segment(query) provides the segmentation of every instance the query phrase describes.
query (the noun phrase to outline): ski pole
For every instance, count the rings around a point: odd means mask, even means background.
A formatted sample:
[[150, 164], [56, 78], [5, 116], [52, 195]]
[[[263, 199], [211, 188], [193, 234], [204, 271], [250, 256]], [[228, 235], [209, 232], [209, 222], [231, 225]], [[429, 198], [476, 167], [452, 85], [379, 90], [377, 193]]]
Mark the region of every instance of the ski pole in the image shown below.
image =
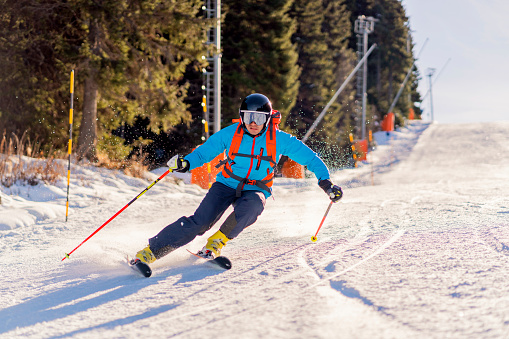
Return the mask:
[[73, 252], [86, 242], [104, 227], [111, 221], [121, 213], [130, 205], [146, 192], [153, 186], [168, 174], [172, 171], [169, 169], [164, 173], [160, 176], [160, 177], [147, 187], [138, 195], [109, 219], [102, 225], [97, 229], [81, 243], [69, 253], [65, 253], [65, 257], [60, 261], [62, 261], [69, 257]]
[[331, 201], [326, 211], [318, 228], [314, 236], [311, 237], [311, 241], [314, 242], [318, 241], [317, 240], [317, 235], [321, 228], [330, 210], [333, 203], [333, 201]]

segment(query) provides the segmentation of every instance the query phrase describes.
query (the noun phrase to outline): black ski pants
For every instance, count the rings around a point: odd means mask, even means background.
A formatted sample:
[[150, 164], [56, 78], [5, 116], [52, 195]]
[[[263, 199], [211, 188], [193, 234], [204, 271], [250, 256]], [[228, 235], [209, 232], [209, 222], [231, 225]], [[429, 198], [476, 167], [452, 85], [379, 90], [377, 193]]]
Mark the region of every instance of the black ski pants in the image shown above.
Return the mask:
[[233, 205], [234, 212], [221, 227], [221, 231], [230, 239], [232, 239], [239, 235], [245, 228], [253, 224], [257, 219], [259, 215], [263, 212], [266, 200], [264, 194], [259, 191], [243, 191], [239, 198], [236, 197], [236, 189], [227, 186], [218, 182], [214, 182], [208, 192], [193, 215], [189, 217], [183, 216], [173, 223], [167, 226], [154, 237], [149, 239], [149, 245], [156, 258], [160, 258], [174, 250], [190, 242], [198, 235], [202, 235], [211, 228], [221, 217], [230, 205]]

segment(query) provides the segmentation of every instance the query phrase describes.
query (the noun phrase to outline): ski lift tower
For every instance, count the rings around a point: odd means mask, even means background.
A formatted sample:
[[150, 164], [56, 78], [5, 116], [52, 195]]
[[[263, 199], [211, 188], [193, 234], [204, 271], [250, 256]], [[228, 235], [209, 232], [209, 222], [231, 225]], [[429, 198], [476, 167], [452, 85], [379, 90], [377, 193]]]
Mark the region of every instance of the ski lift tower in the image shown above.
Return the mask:
[[214, 25], [207, 29], [206, 34], [207, 54], [208, 55], [202, 57], [208, 61], [208, 66], [202, 70], [204, 79], [202, 87], [203, 91], [203, 98], [202, 103], [204, 114], [205, 136], [208, 140], [210, 126], [212, 133], [218, 132], [221, 128], [221, 37], [221, 28], [220, 24], [221, 18], [221, 0], [204, 0], [203, 10], [206, 18], [214, 22]]
[[[354, 28], [357, 38], [357, 58], [359, 62], [367, 52], [368, 48], [368, 34], [373, 32], [375, 23], [378, 19], [361, 15], [356, 19]], [[366, 119], [367, 91], [367, 60], [363, 65], [362, 69], [359, 69], [357, 76], [357, 98], [362, 100], [362, 112], [361, 139], [365, 141], [366, 135]]]

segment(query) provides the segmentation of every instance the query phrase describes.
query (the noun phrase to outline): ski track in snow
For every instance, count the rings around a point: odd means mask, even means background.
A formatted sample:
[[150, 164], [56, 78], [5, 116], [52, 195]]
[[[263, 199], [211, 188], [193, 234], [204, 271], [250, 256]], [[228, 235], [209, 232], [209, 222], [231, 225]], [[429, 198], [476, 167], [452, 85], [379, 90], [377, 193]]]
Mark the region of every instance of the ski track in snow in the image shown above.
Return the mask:
[[[137, 338], [141, 337], [188, 338], [216, 336], [234, 338], [509, 338], [509, 147], [507, 141], [509, 123], [443, 125], [414, 122], [407, 127], [391, 134], [377, 133], [378, 146], [359, 167], [333, 172], [332, 179], [344, 188], [344, 198], [332, 207], [315, 244], [311, 241], [329, 201], [314, 180], [277, 179], [274, 186], [275, 200], [268, 199], [265, 211], [256, 223], [227, 245], [222, 253], [232, 260], [233, 268], [227, 272], [190, 256], [187, 251], [201, 248], [206, 238], [201, 237], [153, 264], [153, 276], [147, 279], [135, 274], [125, 263], [125, 254], [132, 255], [163, 227], [182, 215], [192, 214], [204, 195], [204, 190], [168, 178], [157, 184], [66, 260], [60, 261], [66, 251], [70, 251], [158, 176], [155, 172], [147, 180], [135, 179], [108, 170], [74, 166], [72, 170], [70, 220], [65, 223], [65, 180], [53, 187], [39, 186], [2, 188], [0, 211], [0, 253], [3, 273], [0, 277], [0, 338]], [[22, 211], [19, 219], [13, 217], [13, 210]]]

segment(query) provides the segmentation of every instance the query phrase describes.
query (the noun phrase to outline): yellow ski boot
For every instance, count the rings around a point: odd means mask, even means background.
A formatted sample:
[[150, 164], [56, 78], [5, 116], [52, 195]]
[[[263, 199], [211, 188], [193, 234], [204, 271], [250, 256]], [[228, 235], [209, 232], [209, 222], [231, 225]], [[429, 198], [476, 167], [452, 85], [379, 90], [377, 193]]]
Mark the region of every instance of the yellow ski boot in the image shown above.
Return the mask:
[[207, 243], [202, 250], [197, 253], [200, 256], [207, 259], [213, 259], [219, 256], [222, 248], [229, 240], [220, 230], [207, 239]]
[[147, 247], [137, 253], [135, 257], [136, 258], [143, 262], [147, 264], [149, 264], [153, 263], [156, 259], [149, 246], [147, 246]]

